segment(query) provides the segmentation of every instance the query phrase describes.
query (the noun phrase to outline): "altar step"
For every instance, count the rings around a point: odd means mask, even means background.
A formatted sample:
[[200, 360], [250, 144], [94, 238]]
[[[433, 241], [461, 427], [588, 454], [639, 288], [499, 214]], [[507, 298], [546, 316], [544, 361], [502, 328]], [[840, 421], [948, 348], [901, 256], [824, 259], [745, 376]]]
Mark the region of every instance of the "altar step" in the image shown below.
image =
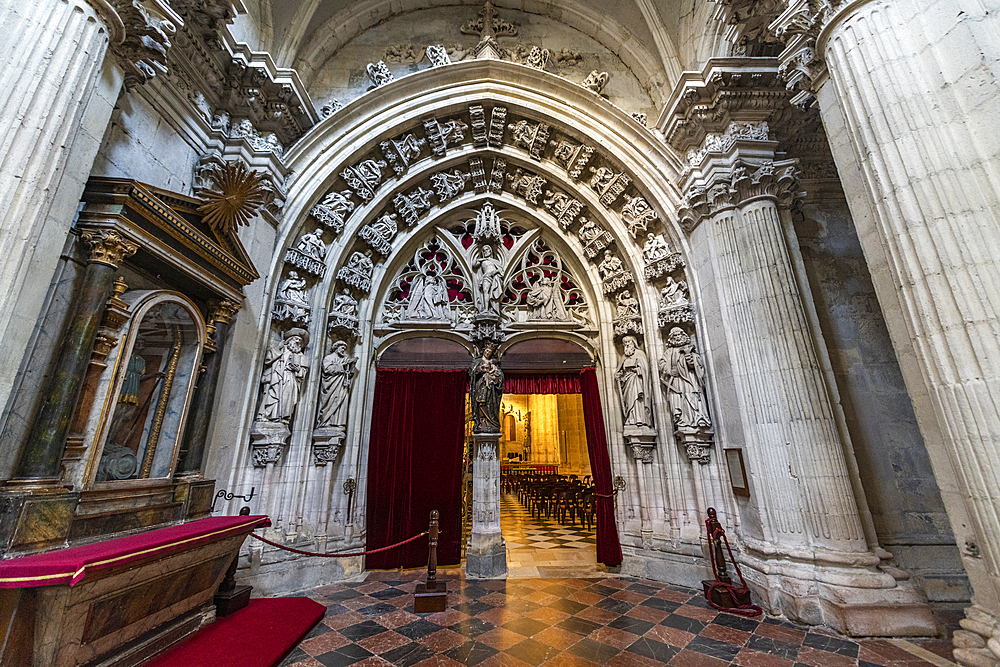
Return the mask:
[[324, 616], [326, 607], [306, 597], [286, 597], [257, 599], [251, 600], [246, 608], [206, 626], [175, 646], [145, 663], [142, 667], [276, 667], [282, 659]]

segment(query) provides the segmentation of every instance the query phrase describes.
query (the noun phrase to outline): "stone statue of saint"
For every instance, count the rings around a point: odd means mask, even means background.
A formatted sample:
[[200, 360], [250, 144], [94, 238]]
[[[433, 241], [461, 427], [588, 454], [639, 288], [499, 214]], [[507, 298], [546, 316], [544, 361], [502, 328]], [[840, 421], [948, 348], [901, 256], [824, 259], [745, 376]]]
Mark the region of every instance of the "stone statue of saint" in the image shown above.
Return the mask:
[[660, 379], [667, 391], [670, 411], [675, 428], [711, 428], [711, 423], [704, 398], [704, 385], [705, 371], [700, 355], [696, 352], [688, 334], [678, 327], [673, 327], [667, 337], [668, 348], [659, 363]]
[[598, 267], [599, 272], [601, 273], [604, 280], [606, 280], [610, 277], [623, 271], [623, 265], [621, 259], [617, 256], [610, 252], [605, 251], [603, 258]]
[[348, 414], [348, 400], [356, 371], [357, 357], [347, 357], [347, 343], [343, 341], [336, 341], [327, 355], [322, 359], [321, 394], [320, 404], [317, 415], [317, 428], [326, 427], [346, 427]]
[[288, 277], [279, 284], [276, 296], [277, 300], [308, 305], [308, 299], [305, 288], [306, 284], [306, 280], [298, 275], [296, 271], [289, 271]]
[[297, 251], [320, 262], [324, 261], [326, 253], [326, 247], [322, 239], [322, 230], [318, 227], [315, 231], [305, 233], [299, 240], [296, 247]]
[[685, 280], [676, 281], [673, 277], [668, 276], [666, 285], [661, 291], [659, 306], [661, 310], [669, 310], [683, 307], [690, 304], [687, 294], [687, 285]]
[[270, 347], [265, 355], [264, 370], [262, 375], [263, 397], [255, 420], [290, 423], [300, 396], [300, 383], [308, 371], [305, 356], [302, 351], [308, 343], [308, 332], [300, 328], [293, 328], [285, 333], [282, 341]]
[[448, 320], [448, 306], [449, 300], [447, 286], [445, 279], [436, 273], [434, 265], [428, 263], [424, 268], [423, 272], [416, 275], [412, 281], [409, 293], [409, 300], [406, 311], [406, 318], [412, 320]]
[[493, 358], [494, 348], [492, 343], [487, 343], [480, 359], [476, 361], [470, 370], [470, 387], [473, 410], [473, 433], [501, 433], [500, 416], [500, 410], [504, 384], [504, 375], [498, 364]]
[[566, 321], [568, 317], [562, 298], [560, 287], [555, 278], [543, 275], [531, 288], [527, 296], [527, 303], [531, 307], [530, 320], [543, 320]]
[[628, 289], [618, 294], [616, 306], [616, 317], [620, 318], [627, 317], [637, 317], [640, 315], [639, 308], [639, 302]]
[[651, 372], [647, 356], [639, 347], [635, 337], [626, 335], [623, 340], [624, 355], [615, 373], [615, 377], [624, 417], [623, 422], [625, 427], [653, 427], [651, 408], [652, 390]]
[[652, 263], [668, 257], [670, 253], [670, 249], [668, 245], [661, 235], [655, 235], [652, 233], [647, 233], [647, 240], [643, 247], [642, 251], [643, 257], [646, 263]]
[[480, 312], [492, 312], [498, 316], [500, 312], [500, 301], [503, 293], [502, 274], [502, 268], [500, 260], [494, 257], [492, 246], [488, 245], [482, 245], [481, 256], [473, 260], [472, 267], [476, 272], [477, 287], [479, 295], [479, 302], [478, 307]]

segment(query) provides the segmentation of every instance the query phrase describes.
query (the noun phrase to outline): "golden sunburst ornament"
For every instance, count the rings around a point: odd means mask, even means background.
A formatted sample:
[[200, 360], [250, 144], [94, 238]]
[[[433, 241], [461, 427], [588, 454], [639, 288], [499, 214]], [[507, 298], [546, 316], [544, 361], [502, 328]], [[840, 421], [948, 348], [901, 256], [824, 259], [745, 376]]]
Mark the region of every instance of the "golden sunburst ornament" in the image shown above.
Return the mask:
[[214, 229], [226, 234], [234, 232], [238, 226], [249, 224], [250, 220], [266, 202], [268, 190], [261, 174], [250, 171], [242, 161], [231, 161], [222, 166], [214, 166], [210, 176], [218, 192], [210, 191], [203, 196], [206, 202], [197, 208], [198, 212], [203, 214], [203, 220]]

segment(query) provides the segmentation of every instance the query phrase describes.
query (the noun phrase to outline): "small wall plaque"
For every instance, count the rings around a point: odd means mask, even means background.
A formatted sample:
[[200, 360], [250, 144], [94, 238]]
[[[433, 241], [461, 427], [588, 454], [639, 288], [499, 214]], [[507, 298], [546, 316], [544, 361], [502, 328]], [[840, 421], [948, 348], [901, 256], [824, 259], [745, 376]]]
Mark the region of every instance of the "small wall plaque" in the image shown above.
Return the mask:
[[731, 481], [731, 487], [734, 495], [746, 497], [750, 496], [749, 487], [742, 452], [740, 448], [728, 448], [724, 450]]

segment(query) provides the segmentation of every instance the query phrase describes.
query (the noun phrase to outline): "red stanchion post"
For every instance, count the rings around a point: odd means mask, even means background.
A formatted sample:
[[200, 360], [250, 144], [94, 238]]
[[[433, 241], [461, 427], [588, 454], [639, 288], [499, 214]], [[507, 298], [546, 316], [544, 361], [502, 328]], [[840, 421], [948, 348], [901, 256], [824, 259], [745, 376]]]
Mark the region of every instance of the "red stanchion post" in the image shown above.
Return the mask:
[[414, 613], [430, 613], [444, 611], [446, 607], [446, 581], [438, 582], [436, 578], [437, 560], [437, 548], [439, 532], [439, 514], [437, 510], [431, 510], [428, 534], [429, 554], [428, 558], [427, 581], [417, 583], [414, 600]]

